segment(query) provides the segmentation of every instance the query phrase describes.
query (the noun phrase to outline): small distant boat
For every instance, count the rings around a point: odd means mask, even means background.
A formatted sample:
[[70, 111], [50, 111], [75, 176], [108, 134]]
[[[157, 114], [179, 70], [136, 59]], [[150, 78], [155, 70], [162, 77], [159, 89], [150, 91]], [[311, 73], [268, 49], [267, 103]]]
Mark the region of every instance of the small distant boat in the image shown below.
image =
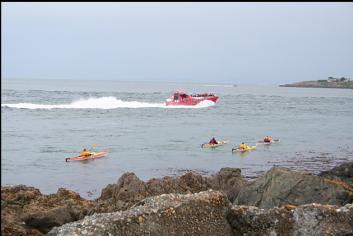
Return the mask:
[[277, 143], [280, 142], [280, 139], [272, 139], [270, 142], [258, 141], [258, 144], [269, 145], [273, 143]]
[[230, 141], [226, 140], [224, 141], [217, 141], [217, 144], [215, 144], [205, 143], [200, 146], [203, 148], [213, 148], [217, 147], [222, 146]]
[[166, 106], [174, 106], [172, 105], [180, 106], [178, 105], [191, 106], [196, 105], [201, 102], [207, 100], [214, 102], [216, 102], [218, 98], [219, 97], [214, 94], [207, 93], [199, 94], [192, 94], [188, 95], [187, 93], [179, 91], [175, 92], [174, 92], [172, 96], [165, 101]]
[[241, 149], [238, 147], [236, 147], [232, 149], [232, 152], [244, 152], [253, 150], [257, 147], [255, 146], [249, 146], [245, 149]]
[[94, 159], [107, 156], [108, 152], [92, 152], [94, 153], [90, 153], [92, 154], [88, 156], [78, 156], [74, 157], [66, 158], [65, 159], [66, 162], [71, 161], [82, 161], [92, 159]]

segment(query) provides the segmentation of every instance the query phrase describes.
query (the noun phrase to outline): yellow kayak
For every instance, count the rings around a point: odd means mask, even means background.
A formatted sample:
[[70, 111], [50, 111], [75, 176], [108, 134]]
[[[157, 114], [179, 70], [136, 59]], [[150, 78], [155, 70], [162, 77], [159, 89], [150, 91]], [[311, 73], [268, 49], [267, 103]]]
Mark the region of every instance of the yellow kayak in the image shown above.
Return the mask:
[[213, 148], [217, 147], [222, 146], [227, 143], [229, 142], [227, 141], [217, 141], [217, 144], [213, 144], [205, 143], [200, 146], [203, 148]]
[[241, 149], [238, 147], [232, 149], [232, 152], [244, 152], [248, 151], [253, 150], [257, 147], [255, 146], [249, 146], [245, 149]]

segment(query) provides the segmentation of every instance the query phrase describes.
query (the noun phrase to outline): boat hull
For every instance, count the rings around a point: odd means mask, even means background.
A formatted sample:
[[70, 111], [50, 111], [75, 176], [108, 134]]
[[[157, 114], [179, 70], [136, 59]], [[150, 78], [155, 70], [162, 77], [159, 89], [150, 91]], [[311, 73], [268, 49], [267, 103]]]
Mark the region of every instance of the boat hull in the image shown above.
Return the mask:
[[205, 143], [200, 146], [203, 148], [213, 148], [217, 147], [222, 146], [227, 143], [229, 142], [227, 141], [217, 141], [217, 144], [215, 144]]
[[83, 156], [80, 156], [68, 158], [65, 159], [66, 162], [71, 161], [82, 161], [91, 159], [95, 159], [100, 157], [104, 157], [109, 153], [107, 152], [99, 152], [95, 153], [87, 157]]
[[232, 152], [244, 152], [253, 150], [257, 147], [255, 146], [249, 146], [248, 148], [244, 149], [240, 149], [239, 147], [235, 148], [232, 149]]
[[171, 100], [165, 102], [166, 106], [193, 106], [198, 104], [203, 101], [208, 100], [214, 102], [216, 102], [218, 98], [217, 96], [213, 96], [211, 97], [206, 97], [198, 98], [200, 97], [192, 98], [194, 97], [183, 99], [185, 100], [177, 100], [179, 101]]

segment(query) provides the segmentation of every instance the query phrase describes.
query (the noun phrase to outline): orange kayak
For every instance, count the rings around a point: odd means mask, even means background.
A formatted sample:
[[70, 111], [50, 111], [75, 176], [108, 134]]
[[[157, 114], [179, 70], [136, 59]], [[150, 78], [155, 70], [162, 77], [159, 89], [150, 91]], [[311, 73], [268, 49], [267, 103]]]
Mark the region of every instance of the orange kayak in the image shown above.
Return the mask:
[[86, 160], [93, 159], [101, 157], [105, 157], [108, 153], [109, 152], [96, 152], [98, 153], [93, 153], [89, 156], [81, 156], [66, 158], [65, 160], [66, 162], [71, 161], [81, 161]]

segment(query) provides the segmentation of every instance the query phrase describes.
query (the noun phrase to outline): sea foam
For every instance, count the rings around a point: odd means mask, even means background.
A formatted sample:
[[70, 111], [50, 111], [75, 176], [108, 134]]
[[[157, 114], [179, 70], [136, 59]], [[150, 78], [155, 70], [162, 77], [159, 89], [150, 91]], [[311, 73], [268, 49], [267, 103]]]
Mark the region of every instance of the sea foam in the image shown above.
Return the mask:
[[114, 97], [104, 97], [96, 98], [92, 97], [85, 99], [80, 99], [68, 104], [39, 104], [27, 103], [5, 104], [0, 105], [3, 107], [7, 107], [25, 109], [106, 109], [129, 108], [202, 108], [212, 106], [216, 103], [208, 100], [203, 101], [198, 104], [194, 106], [166, 106], [165, 103], [153, 103], [134, 101], [125, 101], [118, 99]]

